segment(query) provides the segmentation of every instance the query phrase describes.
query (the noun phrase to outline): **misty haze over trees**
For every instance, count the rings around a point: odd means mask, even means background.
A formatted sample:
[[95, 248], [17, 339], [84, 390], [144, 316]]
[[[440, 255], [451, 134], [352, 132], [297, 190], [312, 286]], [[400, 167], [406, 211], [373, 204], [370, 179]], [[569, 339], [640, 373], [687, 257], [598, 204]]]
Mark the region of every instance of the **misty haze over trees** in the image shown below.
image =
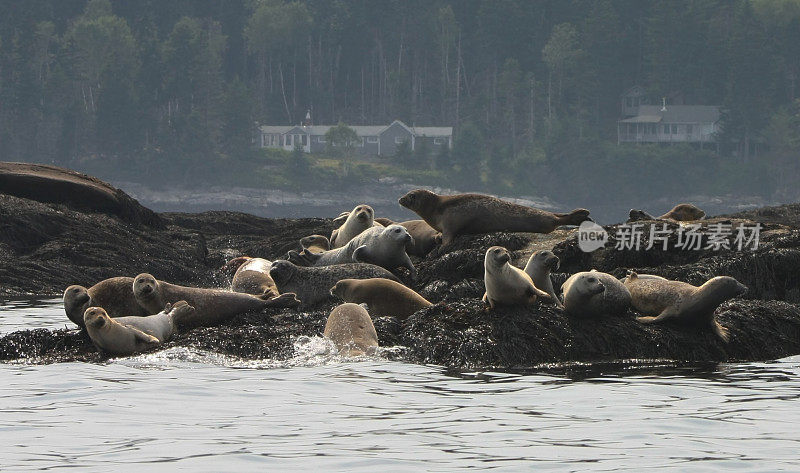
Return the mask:
[[[800, 0], [550, 1], [508, 0], [487, 1], [241, 0], [110, 1], [106, 0], [1, 0], [0, 5], [0, 153], [5, 160], [53, 163], [110, 178], [185, 185], [238, 183], [247, 186], [304, 190], [313, 174], [312, 189], [330, 188], [396, 174], [415, 183], [512, 195], [540, 195], [572, 206], [608, 202], [631, 207], [644, 200], [677, 199], [698, 195], [760, 196], [769, 200], [798, 200], [800, 147]], [[298, 124], [310, 108], [315, 124], [387, 124], [396, 118], [412, 126], [455, 126], [455, 148], [445, 155], [408, 152], [379, 160], [384, 166], [350, 164], [343, 170], [318, 157], [259, 150], [252, 145], [256, 124]], [[713, 147], [616, 144], [621, 92], [638, 83], [655, 98], [680, 93], [688, 104], [720, 105], [723, 110], [719, 150]]]

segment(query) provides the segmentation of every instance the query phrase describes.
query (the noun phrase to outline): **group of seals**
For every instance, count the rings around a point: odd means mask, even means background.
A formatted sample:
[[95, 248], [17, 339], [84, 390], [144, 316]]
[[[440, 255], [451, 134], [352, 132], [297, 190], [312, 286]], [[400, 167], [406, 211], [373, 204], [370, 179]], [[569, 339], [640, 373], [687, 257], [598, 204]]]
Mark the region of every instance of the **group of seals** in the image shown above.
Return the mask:
[[[373, 208], [363, 203], [335, 220], [341, 224], [330, 236], [310, 235], [300, 240], [302, 252], [289, 252], [289, 260], [272, 261], [244, 256], [230, 260], [222, 269], [232, 275], [231, 290], [205, 289], [175, 285], [143, 272], [135, 278], [120, 277], [104, 280], [91, 287], [69, 286], [64, 293], [64, 306], [69, 319], [84, 328], [98, 347], [113, 354], [131, 354], [167, 341], [177, 329], [216, 325], [240, 313], [275, 307], [311, 306], [337, 297], [345, 302], [330, 313], [324, 332], [344, 355], [371, 353], [379, 345], [370, 313], [404, 319], [433, 304], [401, 282], [390, 270], [404, 266], [414, 279], [417, 272], [409, 256], [424, 258], [438, 245], [447, 246], [458, 236], [499, 231], [549, 233], [561, 225], [575, 225], [591, 220], [588, 210], [578, 209], [563, 214], [527, 207], [480, 194], [440, 195], [419, 188], [399, 198], [399, 204], [416, 212], [422, 218], [398, 223], [385, 218], [375, 218]], [[539, 301], [552, 303], [574, 317], [595, 317], [626, 312], [630, 306], [643, 315], [637, 319], [645, 324], [672, 321], [710, 326], [725, 341], [728, 332], [714, 320], [713, 311], [722, 301], [742, 293], [746, 288], [731, 277], [714, 278], [701, 287], [634, 273], [621, 282], [611, 275], [594, 270], [571, 275], [561, 287], [564, 302], [555, 291], [550, 274], [559, 269], [559, 258], [550, 250], [533, 252], [523, 270], [512, 265], [509, 250], [493, 245], [484, 255], [484, 301], [492, 308], [502, 305], [531, 305]], [[690, 220], [704, 217], [703, 211], [689, 204], [680, 204], [659, 219]]]
[[603, 316], [625, 314], [630, 307], [643, 315], [636, 319], [645, 324], [670, 322], [699, 327], [709, 327], [726, 343], [729, 338], [728, 330], [719, 324], [714, 317], [715, 310], [722, 302], [745, 293], [748, 288], [732, 277], [726, 276], [714, 277], [699, 287], [680, 281], [673, 281], [654, 275], [642, 275], [632, 272], [622, 281], [610, 274], [594, 270], [572, 274], [562, 285], [563, 306], [553, 289], [549, 274], [551, 270], [558, 268], [558, 258], [549, 251], [540, 251], [532, 254], [524, 271], [510, 265], [510, 254], [504, 247], [490, 247], [485, 256], [485, 282], [486, 292], [483, 299], [492, 308], [498, 305], [531, 305], [540, 297], [544, 300], [551, 299], [570, 316], [582, 318], [598, 318]]

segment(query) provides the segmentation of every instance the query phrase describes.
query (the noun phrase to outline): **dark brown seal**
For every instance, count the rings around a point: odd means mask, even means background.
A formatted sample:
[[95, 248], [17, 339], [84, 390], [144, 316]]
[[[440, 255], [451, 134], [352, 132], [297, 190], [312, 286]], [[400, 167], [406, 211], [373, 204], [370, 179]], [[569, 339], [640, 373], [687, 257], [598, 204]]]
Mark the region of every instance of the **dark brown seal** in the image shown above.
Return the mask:
[[293, 307], [299, 304], [294, 294], [283, 294], [275, 298], [240, 293], [217, 289], [209, 289], [180, 286], [157, 280], [151, 274], [143, 273], [135, 278], [133, 284], [133, 293], [141, 306], [154, 313], [158, 313], [169, 303], [175, 303], [183, 300], [195, 308], [193, 316], [183, 318], [180, 323], [184, 329], [199, 326], [213, 326], [223, 322], [236, 315], [271, 307]]
[[400, 283], [388, 279], [378, 278], [370, 278], [368, 279], [344, 279], [337, 282], [330, 290], [331, 294], [346, 302], [357, 303], [366, 303], [371, 313], [377, 316], [392, 316], [404, 319], [421, 309], [433, 305], [416, 292]]
[[154, 312], [149, 312], [137, 302], [133, 292], [133, 284], [134, 278], [128, 277], [114, 277], [99, 282], [88, 289], [79, 285], [74, 285], [67, 287], [63, 295], [64, 306], [66, 314], [70, 320], [80, 327], [84, 327], [84, 313], [90, 307], [102, 307], [109, 317], [134, 316], [145, 316], [158, 313], [160, 309]]
[[415, 212], [432, 227], [442, 233], [442, 245], [447, 246], [456, 236], [464, 234], [478, 234], [502, 231], [517, 232], [549, 233], [561, 225], [579, 225], [582, 221], [590, 220], [588, 209], [578, 209], [566, 214], [558, 214], [507, 202], [491, 196], [480, 194], [460, 194], [447, 196], [439, 195], [426, 190], [419, 189], [409, 192], [398, 200], [401, 205]]

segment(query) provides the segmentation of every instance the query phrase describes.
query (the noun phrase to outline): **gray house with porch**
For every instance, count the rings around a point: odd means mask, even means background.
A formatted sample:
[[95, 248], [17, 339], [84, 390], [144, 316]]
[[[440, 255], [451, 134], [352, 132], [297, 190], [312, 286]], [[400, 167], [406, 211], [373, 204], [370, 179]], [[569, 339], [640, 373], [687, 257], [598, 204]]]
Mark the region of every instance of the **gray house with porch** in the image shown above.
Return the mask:
[[677, 142], [700, 143], [715, 143], [716, 135], [720, 130], [720, 110], [718, 106], [693, 105], [640, 105], [633, 116], [618, 121], [618, 143], [673, 143]]
[[[446, 147], [452, 150], [453, 142], [453, 127], [410, 127], [398, 119], [390, 124], [385, 126], [350, 126], [356, 133], [360, 139], [355, 148], [356, 152], [363, 155], [371, 155], [390, 156], [395, 154], [402, 143], [408, 142], [412, 151], [417, 149], [424, 143], [432, 154]], [[325, 151], [327, 144], [324, 135], [335, 125], [299, 125], [295, 126], [259, 126], [260, 135], [257, 143], [260, 148], [268, 148], [293, 150], [295, 146], [300, 146], [305, 152], [316, 153]]]

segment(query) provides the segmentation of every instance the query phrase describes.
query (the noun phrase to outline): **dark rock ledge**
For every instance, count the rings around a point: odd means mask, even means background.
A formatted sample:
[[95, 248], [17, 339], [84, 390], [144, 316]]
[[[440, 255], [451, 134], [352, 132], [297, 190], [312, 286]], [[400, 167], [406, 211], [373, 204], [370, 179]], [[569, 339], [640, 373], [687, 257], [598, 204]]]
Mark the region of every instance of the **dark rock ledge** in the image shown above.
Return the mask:
[[[760, 248], [755, 251], [618, 251], [610, 248], [587, 254], [579, 251], [574, 231], [560, 230], [548, 235], [501, 233], [459, 238], [443, 255], [416, 262], [419, 276], [413, 287], [436, 304], [403, 321], [381, 316], [374, 321], [383, 346], [404, 345], [403, 360], [465, 368], [524, 368], [546, 363], [632, 359], [668, 359], [684, 361], [733, 361], [774, 359], [800, 353], [800, 231], [794, 227], [800, 213], [799, 206], [786, 206], [712, 220], [736, 223], [765, 216]], [[331, 232], [331, 219], [273, 220], [232, 212], [157, 215], [162, 225], [133, 221], [122, 216], [0, 194], [0, 296], [31, 295], [58, 295], [70, 284], [90, 285], [107, 277], [151, 272], [158, 278], [181, 284], [218, 288], [228, 282], [215, 270], [228, 258], [243, 254], [274, 259], [283, 256], [303, 235]], [[513, 252], [515, 263], [521, 267], [534, 249], [551, 248], [562, 259], [561, 273], [554, 276], [557, 286], [572, 272], [595, 268], [622, 277], [629, 268], [698, 284], [715, 275], [732, 275], [751, 289], [744, 299], [729, 301], [717, 309], [720, 322], [731, 330], [730, 344], [721, 343], [712, 333], [668, 326], [643, 326], [635, 321], [633, 313], [596, 320], [571, 319], [549, 306], [488, 311], [480, 301], [483, 291], [483, 254], [490, 245], [503, 245]], [[308, 312], [278, 308], [239, 316], [218, 327], [196, 329], [176, 336], [167, 346], [193, 347], [249, 359], [284, 359], [292, 357], [295, 336], [320, 334], [334, 301]], [[39, 363], [104, 360], [85, 335], [77, 330], [22, 330], [0, 337], [0, 359]], [[612, 247], [619, 226], [608, 226]], [[671, 243], [677, 241], [677, 225], [671, 225]]]

